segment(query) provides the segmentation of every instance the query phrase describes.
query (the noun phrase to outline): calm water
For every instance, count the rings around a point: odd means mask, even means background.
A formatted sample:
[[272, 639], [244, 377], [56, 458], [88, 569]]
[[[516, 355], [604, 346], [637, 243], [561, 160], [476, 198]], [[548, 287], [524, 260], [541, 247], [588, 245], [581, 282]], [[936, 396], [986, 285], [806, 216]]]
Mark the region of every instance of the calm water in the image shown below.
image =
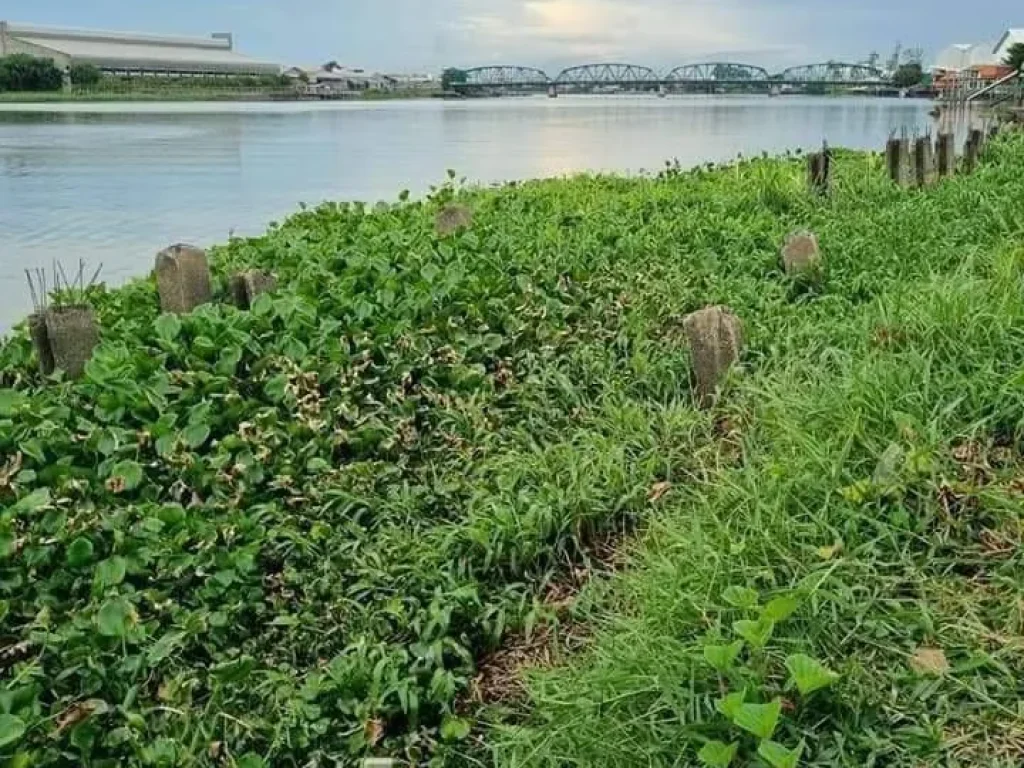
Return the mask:
[[746, 154], [816, 146], [824, 139], [837, 146], [880, 149], [892, 130], [928, 128], [930, 103], [917, 100], [791, 97], [688, 97], [612, 96], [364, 103], [196, 104], [108, 104], [0, 105], [0, 330], [25, 315], [29, 302], [23, 269], [53, 262], [104, 264], [103, 275], [109, 284], [148, 271], [158, 249], [177, 241], [207, 244], [225, 240], [230, 233], [255, 234], [304, 203], [329, 199], [394, 200], [403, 188], [422, 194], [451, 167], [476, 183], [557, 175], [587, 170], [637, 171], [660, 168], [666, 159], [676, 158], [686, 166]]

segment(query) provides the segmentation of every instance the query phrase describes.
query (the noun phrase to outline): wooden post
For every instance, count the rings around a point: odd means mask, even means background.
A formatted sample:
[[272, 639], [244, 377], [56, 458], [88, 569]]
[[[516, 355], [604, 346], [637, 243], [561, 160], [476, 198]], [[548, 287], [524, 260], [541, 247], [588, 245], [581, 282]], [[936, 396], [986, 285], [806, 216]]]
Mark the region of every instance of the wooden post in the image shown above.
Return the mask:
[[897, 185], [905, 188], [911, 186], [913, 176], [911, 164], [912, 160], [910, 156], [910, 144], [909, 139], [892, 138], [888, 141], [886, 149], [887, 165], [890, 178]]
[[820, 152], [809, 154], [807, 159], [808, 163], [808, 183], [811, 190], [821, 196], [825, 196], [830, 192], [831, 154], [827, 147]]
[[955, 172], [956, 161], [955, 152], [954, 135], [951, 133], [940, 133], [937, 138], [937, 145], [936, 150], [937, 156], [938, 176], [941, 178], [953, 175]]
[[918, 187], [924, 187], [933, 183], [935, 178], [934, 156], [932, 149], [932, 143], [930, 137], [922, 137], [915, 140], [914, 151], [915, 181]]
[[963, 172], [967, 174], [971, 173], [976, 169], [982, 146], [984, 136], [983, 132], [977, 129], [972, 129], [965, 144]]

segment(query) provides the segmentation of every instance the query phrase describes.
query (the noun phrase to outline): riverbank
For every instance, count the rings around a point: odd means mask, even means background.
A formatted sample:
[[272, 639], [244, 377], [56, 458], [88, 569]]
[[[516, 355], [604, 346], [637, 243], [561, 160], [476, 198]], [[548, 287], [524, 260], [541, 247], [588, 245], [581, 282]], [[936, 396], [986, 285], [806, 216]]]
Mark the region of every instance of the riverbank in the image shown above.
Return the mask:
[[[990, 766], [1009, 749], [1022, 658], [1015, 649], [1018, 565], [1021, 374], [1024, 352], [1018, 202], [1024, 194], [1024, 136], [1012, 135], [992, 144], [979, 171], [921, 192], [893, 188], [878, 156], [838, 152], [832, 199], [811, 197], [800, 158], [764, 159], [649, 178], [584, 177], [467, 191], [443, 184], [425, 201], [375, 208], [334, 204], [299, 213], [261, 238], [238, 239], [212, 253], [217, 302], [182, 318], [161, 317], [150, 279], [88, 297], [99, 311], [104, 338], [82, 382], [42, 382], [23, 331], [0, 347], [0, 582], [11, 705], [0, 721], [0, 755], [31, 751], [34, 763], [232, 759], [247, 765], [283, 765], [378, 754], [416, 761], [432, 754], [455, 765], [467, 755], [510, 765], [693, 763], [707, 739], [736, 740], [745, 755], [756, 745], [714, 711], [723, 690], [746, 687], [749, 705], [780, 699], [785, 715], [749, 707], [747, 723], [790, 749], [802, 741], [813, 764], [934, 765], [953, 751]], [[746, 349], [718, 407], [694, 408], [683, 316], [707, 304], [727, 304], [745, 323]], [[825, 280], [817, 286], [789, 282], [778, 267], [778, 248], [788, 231], [816, 231], [825, 255]], [[280, 288], [244, 313], [224, 303], [227, 277], [243, 267], [275, 271]], [[453, 202], [466, 208], [454, 233], [438, 232], [436, 216]], [[807, 698], [785, 687], [796, 654], [814, 657], [797, 668]], [[758, 622], [757, 602], [776, 620]], [[528, 690], [518, 681], [533, 661]]]
[[[176, 88], [175, 89], [116, 91], [57, 91], [35, 92], [0, 92], [0, 104], [74, 103], [165, 102], [240, 102], [321, 101], [321, 98], [305, 96], [293, 88], [275, 89], [231, 90], [212, 88], [198, 88], [194, 89]], [[371, 91], [360, 92], [339, 100], [368, 101], [403, 100], [437, 98], [441, 93], [418, 91], [385, 92]]]

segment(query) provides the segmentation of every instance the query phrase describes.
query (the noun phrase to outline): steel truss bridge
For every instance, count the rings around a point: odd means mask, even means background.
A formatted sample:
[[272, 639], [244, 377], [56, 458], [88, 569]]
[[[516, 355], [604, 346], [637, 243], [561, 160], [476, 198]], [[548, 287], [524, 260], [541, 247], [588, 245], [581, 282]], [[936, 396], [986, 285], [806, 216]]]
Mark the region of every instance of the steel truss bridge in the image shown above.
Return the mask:
[[553, 78], [540, 69], [515, 65], [477, 67], [461, 71], [461, 82], [451, 82], [452, 89], [466, 92], [495, 90], [518, 91], [555, 91], [615, 89], [640, 90], [711, 88], [718, 86], [743, 86], [765, 90], [778, 86], [806, 87], [810, 86], [885, 87], [891, 84], [882, 70], [865, 65], [830, 62], [793, 67], [774, 74], [761, 67], [733, 62], [710, 62], [683, 65], [662, 73], [645, 66], [620, 63], [590, 64], [566, 68]]

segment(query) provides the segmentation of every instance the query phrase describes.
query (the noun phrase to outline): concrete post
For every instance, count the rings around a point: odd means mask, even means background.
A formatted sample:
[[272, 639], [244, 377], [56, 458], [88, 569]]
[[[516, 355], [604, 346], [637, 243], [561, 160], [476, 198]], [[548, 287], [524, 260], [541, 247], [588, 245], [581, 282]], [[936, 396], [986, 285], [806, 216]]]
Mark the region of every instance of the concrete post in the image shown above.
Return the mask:
[[825, 196], [830, 192], [831, 172], [831, 153], [826, 147], [822, 152], [809, 154], [807, 158], [808, 172], [808, 183], [811, 190], [820, 196]]
[[940, 133], [937, 138], [937, 171], [940, 178], [951, 176], [955, 173], [956, 161], [954, 139], [953, 133]]
[[975, 170], [977, 166], [983, 140], [983, 134], [980, 130], [972, 129], [965, 144], [964, 153], [963, 173], [970, 174]]
[[742, 345], [742, 325], [739, 319], [725, 307], [711, 306], [688, 315], [683, 322], [690, 345], [696, 381], [696, 396], [701, 407], [710, 407], [714, 402], [716, 391], [734, 363], [738, 361]]
[[49, 375], [58, 369], [63, 370], [68, 378], [77, 378], [82, 375], [95, 347], [99, 341], [98, 327], [94, 310], [84, 306], [52, 307], [29, 317], [30, 334], [38, 355], [40, 370], [44, 375]]
[[912, 177], [909, 139], [892, 138], [887, 142], [886, 151], [886, 161], [890, 179], [899, 186], [906, 187], [911, 185]]
[[821, 276], [821, 251], [816, 236], [810, 232], [804, 231], [802, 232], [794, 232], [788, 235], [781, 251], [781, 257], [786, 274], [791, 277], [799, 277], [815, 279]]
[[251, 270], [237, 274], [231, 278], [230, 285], [231, 292], [234, 303], [241, 309], [249, 309], [252, 303], [258, 295], [276, 290], [277, 284], [276, 278], [272, 275], [257, 270]]
[[202, 250], [188, 245], [176, 244], [157, 254], [155, 271], [162, 311], [181, 314], [190, 312], [196, 307], [212, 300], [211, 278], [206, 254]]
[[455, 204], [447, 204], [436, 215], [435, 222], [437, 233], [443, 237], [448, 236], [468, 227], [472, 224], [473, 216], [472, 210], [463, 205]]
[[922, 137], [915, 140], [914, 151], [915, 181], [918, 187], [924, 187], [932, 184], [935, 180], [935, 169], [932, 140], [928, 137]]

